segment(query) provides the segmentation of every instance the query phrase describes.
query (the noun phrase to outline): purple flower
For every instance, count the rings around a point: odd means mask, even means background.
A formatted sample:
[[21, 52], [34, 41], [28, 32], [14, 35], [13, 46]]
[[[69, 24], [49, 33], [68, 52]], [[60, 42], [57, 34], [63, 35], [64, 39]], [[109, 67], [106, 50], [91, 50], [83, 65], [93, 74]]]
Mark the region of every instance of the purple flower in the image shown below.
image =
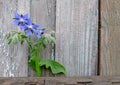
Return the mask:
[[37, 32], [37, 34], [36, 34], [38, 38], [42, 38], [41, 37], [45, 32], [45, 30], [43, 29], [38, 29]]
[[[26, 34], [26, 36], [28, 36], [34, 33], [38, 38], [42, 38], [40, 37], [44, 34], [45, 30], [43, 28], [42, 30], [42, 25], [39, 26], [33, 23], [32, 24], [31, 18], [30, 20], [28, 14], [22, 15], [21, 13], [21, 15], [17, 13], [14, 13], [14, 17], [15, 21], [14, 19], [13, 23], [19, 26], [21, 30], [24, 30]], [[39, 29], [36, 28], [40, 27], [39, 28]]]
[[29, 19], [27, 22], [27, 25], [26, 23], [25, 27], [23, 26], [24, 29], [25, 28], [26, 35], [28, 36], [32, 34], [32, 33], [36, 33], [36, 31], [38, 27], [38, 25], [31, 23], [33, 22]]
[[19, 25], [21, 30], [25, 29], [24, 28], [23, 26], [27, 23], [27, 21], [29, 18], [28, 14], [22, 15], [17, 14], [19, 13], [14, 13], [14, 17], [15, 21], [14, 19], [13, 24]]

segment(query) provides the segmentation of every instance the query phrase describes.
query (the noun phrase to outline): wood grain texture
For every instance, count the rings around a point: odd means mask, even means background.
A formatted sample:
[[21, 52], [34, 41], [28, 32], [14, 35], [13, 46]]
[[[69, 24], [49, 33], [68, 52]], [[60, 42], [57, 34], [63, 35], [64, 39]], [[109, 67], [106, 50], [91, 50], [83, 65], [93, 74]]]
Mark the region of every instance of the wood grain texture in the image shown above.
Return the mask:
[[[55, 10], [56, 0], [31, 0], [31, 17], [34, 22], [38, 24], [40, 24], [46, 29], [46, 33], [47, 33], [51, 31], [55, 31], [55, 20], [56, 22], [55, 17], [55, 12], [56, 8]], [[54, 57], [52, 53], [53, 53], [52, 50], [52, 46], [48, 45], [47, 47], [48, 48], [44, 50], [44, 49], [41, 50], [42, 52], [41, 51], [42, 55], [41, 53], [42, 58], [54, 59]], [[52, 74], [47, 70], [43, 70], [43, 72], [42, 76], [52, 76]], [[30, 71], [30, 76], [34, 76], [34, 73]], [[32, 39], [34, 40], [35, 38], [33, 37]]]
[[0, 78], [0, 84], [3, 85], [120, 85], [120, 77], [100, 77], [94, 76], [96, 77], [77, 77], [79, 78], [75, 77], [69, 78], [70, 77], [65, 78], [67, 77], [49, 77], [35, 78], [37, 77], [31, 78], [33, 77], [25, 78]]
[[23, 77], [27, 76], [28, 72], [27, 74], [28, 67], [27, 62], [28, 53], [27, 46], [25, 43], [23, 46], [19, 45], [15, 46], [8, 46], [5, 41], [4, 38], [5, 40], [5, 35], [7, 32], [14, 31], [18, 31], [18, 30], [17, 26], [15, 26], [11, 24], [13, 16], [13, 13], [17, 11], [20, 13], [26, 12], [29, 13], [29, 0], [25, 1], [26, 0], [20, 0], [20, 2], [17, 0], [0, 0], [0, 77]]
[[56, 43], [56, 55], [55, 60], [56, 60], [62, 63], [66, 67], [67, 71], [67, 76], [85, 76], [96, 75], [97, 69], [97, 62], [98, 54], [97, 56], [98, 40], [98, 0], [57, 0], [57, 4], [56, 21]]
[[119, 57], [120, 51], [120, 27], [119, 29], [120, 25], [120, 0], [101, 0], [101, 20], [102, 24], [101, 31], [101, 63], [100, 70], [101, 68], [100, 73], [102, 75], [120, 75], [120, 55]]

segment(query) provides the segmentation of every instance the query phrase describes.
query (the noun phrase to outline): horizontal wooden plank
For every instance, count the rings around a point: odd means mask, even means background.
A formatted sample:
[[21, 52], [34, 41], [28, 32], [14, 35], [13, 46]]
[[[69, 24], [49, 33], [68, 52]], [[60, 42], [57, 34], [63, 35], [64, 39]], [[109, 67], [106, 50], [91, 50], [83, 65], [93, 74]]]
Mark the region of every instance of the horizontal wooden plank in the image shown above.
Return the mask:
[[35, 77], [23, 78], [0, 78], [0, 85], [120, 85], [120, 82], [117, 81], [120, 81], [120, 77], [116, 76], [118, 77], [101, 77], [97, 76], [99, 77], [43, 77], [39, 78]]
[[[40, 85], [44, 85], [44, 78], [0, 78], [0, 85]], [[38, 84], [38, 83], [39, 83], [40, 84]]]

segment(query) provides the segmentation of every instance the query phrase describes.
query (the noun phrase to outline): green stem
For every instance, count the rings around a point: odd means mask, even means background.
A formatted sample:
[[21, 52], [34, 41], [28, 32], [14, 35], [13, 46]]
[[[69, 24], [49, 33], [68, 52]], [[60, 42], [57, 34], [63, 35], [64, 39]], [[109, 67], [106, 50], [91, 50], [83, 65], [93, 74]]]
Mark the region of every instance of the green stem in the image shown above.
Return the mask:
[[41, 76], [42, 71], [41, 73], [40, 61], [41, 52], [40, 51], [40, 47], [41, 46], [37, 45], [37, 50], [36, 48], [37, 54], [36, 59], [36, 63], [37, 75], [38, 77]]
[[27, 43], [30, 47], [31, 50], [32, 46], [28, 38], [25, 39]]
[[39, 58], [40, 60], [41, 56], [41, 54], [40, 50], [41, 52], [40, 47], [38, 44], [37, 55]]

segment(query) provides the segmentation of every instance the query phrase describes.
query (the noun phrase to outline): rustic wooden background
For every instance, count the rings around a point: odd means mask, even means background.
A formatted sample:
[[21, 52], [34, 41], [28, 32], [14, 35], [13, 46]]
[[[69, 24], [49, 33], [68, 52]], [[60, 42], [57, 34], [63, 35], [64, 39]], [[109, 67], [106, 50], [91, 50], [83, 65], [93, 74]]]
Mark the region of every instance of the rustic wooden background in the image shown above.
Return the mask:
[[[0, 0], [0, 77], [20, 77], [35, 76], [34, 72], [31, 71], [28, 67], [27, 61], [28, 59], [28, 47], [25, 43], [22, 47], [21, 45], [15, 46], [8, 46], [5, 42], [4, 37], [6, 33], [11, 31], [14, 30], [18, 31], [16, 27], [17, 26], [15, 26], [11, 24], [13, 16], [13, 13], [16, 11], [20, 13], [29, 13], [32, 19], [35, 23], [42, 23], [45, 28], [49, 31], [53, 30], [56, 31], [56, 43], [55, 47], [51, 46], [47, 46], [49, 48], [42, 52], [45, 58], [49, 58], [60, 62], [66, 67], [67, 71], [67, 76], [73, 76], [71, 77], [78, 76], [93, 76], [100, 75], [104, 76], [115, 75], [120, 75], [120, 55], [119, 57], [120, 50], [119, 45], [120, 47], [120, 38], [119, 40], [120, 32], [120, 28], [119, 30], [120, 24], [120, 0]], [[44, 76], [56, 76], [49, 73], [51, 72], [47, 70], [41, 75]]]
[[69, 76], [69, 78], [61, 77], [50, 77], [34, 78], [29, 77], [27, 78], [0, 78], [0, 85], [120, 85], [120, 77], [81, 77], [83, 78], [79, 77], [74, 77], [70, 78]]

